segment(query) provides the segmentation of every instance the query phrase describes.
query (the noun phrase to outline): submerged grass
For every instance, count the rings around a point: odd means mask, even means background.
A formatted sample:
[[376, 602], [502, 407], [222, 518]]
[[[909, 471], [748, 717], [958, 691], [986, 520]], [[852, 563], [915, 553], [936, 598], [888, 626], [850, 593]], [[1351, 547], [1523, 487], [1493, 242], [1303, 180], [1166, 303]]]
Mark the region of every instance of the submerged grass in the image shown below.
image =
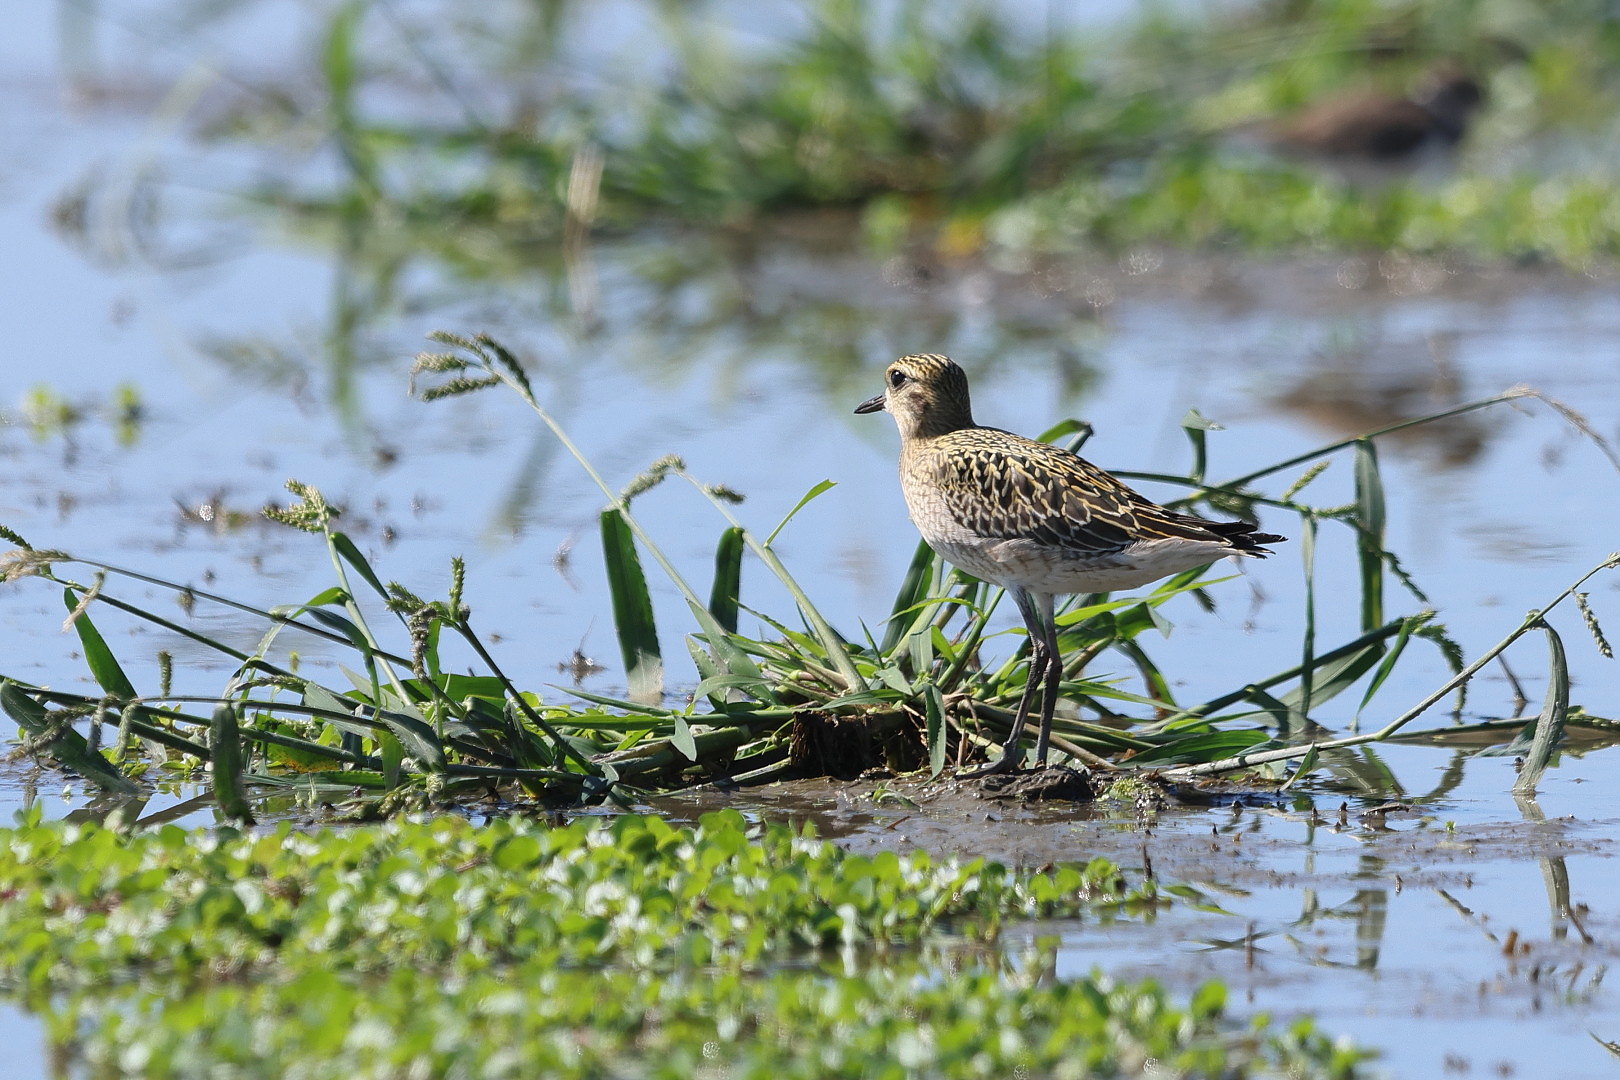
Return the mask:
[[[380, 576], [336, 524], [339, 515], [312, 486], [290, 483], [296, 501], [270, 516], [323, 538], [338, 584], [301, 604], [266, 609], [110, 564], [22, 544], [0, 563], [6, 580], [39, 576], [59, 585], [99, 698], [8, 680], [0, 682], [0, 707], [20, 725], [25, 751], [50, 759], [116, 796], [138, 798], [150, 780], [207, 767], [221, 809], [232, 819], [250, 815], [246, 790], [295, 793], [318, 804], [358, 788], [375, 794], [377, 814], [504, 789], [559, 803], [629, 799], [637, 789], [673, 789], [726, 777], [741, 784], [802, 775], [853, 776], [875, 765], [935, 777], [1001, 743], [1026, 680], [1025, 643], [998, 657], [991, 627], [1002, 592], [947, 567], [920, 544], [880, 634], [847, 635], [833, 627], [776, 554], [773, 543], [800, 508], [832, 486], [821, 483], [763, 537], [733, 514], [734, 493], [696, 481], [677, 458], [662, 459], [620, 492], [597, 473], [538, 399], [516, 357], [490, 337], [437, 336], [451, 351], [420, 356], [412, 379], [427, 401], [503, 387], [516, 394], [579, 463], [603, 493], [602, 540], [629, 697], [571, 691], [576, 701], [545, 699], [501, 668], [462, 599], [465, 566], [454, 560], [446, 599], [429, 600]], [[1149, 631], [1168, 632], [1174, 604], [1209, 603], [1207, 569], [1177, 575], [1141, 597], [1080, 596], [1067, 600], [1057, 617], [1065, 666], [1053, 746], [1074, 762], [1109, 772], [1164, 770], [1182, 778], [1242, 769], [1257, 779], [1281, 779], [1286, 761], [1303, 758], [1302, 770], [1336, 762], [1336, 752], [1392, 736], [1468, 681], [1523, 634], [1541, 628], [1553, 643], [1549, 705], [1536, 728], [1521, 785], [1531, 785], [1557, 749], [1559, 725], [1584, 719], [1568, 699], [1568, 661], [1554, 632], [1537, 611], [1503, 642], [1467, 664], [1386, 542], [1377, 439], [1408, 427], [1535, 396], [1516, 390], [1322, 447], [1225, 482], [1208, 479], [1208, 423], [1191, 414], [1186, 425], [1195, 460], [1188, 476], [1149, 476], [1187, 487], [1186, 503], [1242, 515], [1258, 505], [1297, 516], [1308, 578], [1298, 654], [1275, 673], [1233, 672], [1231, 689], [1199, 703], [1176, 700], [1177, 675], [1156, 660]], [[220, 692], [138, 692], [95, 624], [105, 608], [147, 621], [229, 658], [236, 666]], [[711, 586], [701, 593], [637, 520], [633, 503], [653, 485], [672, 479], [690, 482], [717, 510], [720, 531]], [[1457, 675], [1399, 718], [1369, 734], [1324, 738], [1324, 705], [1359, 687], [1362, 714], [1415, 640], [1436, 644]], [[1360, 627], [1351, 641], [1319, 641], [1314, 581], [1318, 529], [1349, 528], [1356, 566], [1334, 572], [1359, 582]], [[219, 604], [264, 620], [265, 636], [248, 652], [130, 602], [120, 586], [134, 582], [168, 588], [193, 603]], [[676, 704], [661, 692], [664, 657], [643, 558], [673, 582], [692, 620], [686, 646], [700, 681]], [[749, 553], [768, 569], [795, 603], [790, 620], [755, 611], [765, 633], [740, 632], [742, 561]], [[287, 628], [348, 650], [355, 659], [342, 687], [309, 676], [279, 639]], [[1313, 505], [1302, 497], [1327, 464], [1347, 454], [1354, 471], [1354, 498], [1344, 505]], [[443, 653], [455, 639], [478, 663], [470, 675], [450, 672]], [[1124, 662], [1130, 677], [1094, 673], [1105, 652]], [[73, 562], [95, 571], [88, 583], [62, 574]], [[398, 625], [389, 633], [372, 617], [379, 607]], [[1061, 439], [1084, 429], [1068, 422], [1047, 434]], [[1392, 584], [1410, 599], [1398, 606], [1385, 587]], [[1551, 602], [1559, 604], [1611, 558]]]
[[1128, 918], [1159, 903], [1151, 885], [1132, 886], [1105, 859], [1034, 874], [916, 854], [861, 857], [781, 826], [749, 828], [731, 811], [684, 829], [638, 815], [554, 827], [512, 818], [477, 827], [455, 817], [343, 831], [198, 834], [174, 827], [130, 833], [28, 819], [0, 832], [0, 994], [40, 1014], [59, 1057], [85, 1076], [203, 1077], [604, 1076], [689, 1077], [719, 1070], [736, 1077], [1013, 1076], [1128, 1077], [1150, 1067], [1182, 1076], [1350, 1078], [1365, 1054], [1323, 1036], [1310, 1021], [1237, 1023], [1225, 1016], [1225, 990], [1214, 984], [1177, 1003], [1151, 982], [1048, 978], [1042, 951], [1007, 957], [995, 943], [1000, 929], [1019, 920]]

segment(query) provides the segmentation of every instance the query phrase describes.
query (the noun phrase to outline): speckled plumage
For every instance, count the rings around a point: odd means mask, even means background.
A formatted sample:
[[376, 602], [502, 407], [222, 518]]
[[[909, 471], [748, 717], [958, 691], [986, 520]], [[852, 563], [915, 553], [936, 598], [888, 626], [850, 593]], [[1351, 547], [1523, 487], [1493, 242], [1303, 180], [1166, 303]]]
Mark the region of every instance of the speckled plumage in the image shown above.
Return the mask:
[[1002, 760], [991, 767], [995, 772], [1010, 768], [1035, 686], [1047, 680], [1036, 759], [1044, 763], [1061, 662], [1057, 651], [1052, 598], [1057, 594], [1125, 590], [1234, 554], [1263, 558], [1281, 537], [1257, 532], [1251, 523], [1210, 521], [1159, 506], [1072, 452], [998, 429], [974, 424], [965, 373], [946, 356], [926, 354], [901, 357], [885, 371], [886, 391], [859, 406], [856, 412], [887, 410], [894, 416], [901, 435], [900, 472], [903, 492], [914, 523], [930, 546], [960, 569], [1009, 589], [1029, 627], [1032, 645], [1031, 674]]

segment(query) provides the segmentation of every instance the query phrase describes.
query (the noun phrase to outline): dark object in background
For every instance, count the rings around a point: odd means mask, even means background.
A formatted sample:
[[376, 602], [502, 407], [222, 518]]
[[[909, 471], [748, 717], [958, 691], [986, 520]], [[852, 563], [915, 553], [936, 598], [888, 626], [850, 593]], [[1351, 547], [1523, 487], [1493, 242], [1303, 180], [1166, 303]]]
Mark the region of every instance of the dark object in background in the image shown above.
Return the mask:
[[1438, 151], [1449, 151], [1463, 139], [1471, 120], [1485, 100], [1482, 88], [1476, 80], [1453, 65], [1433, 69], [1410, 99], [1366, 91], [1340, 95], [1311, 106], [1269, 128], [1268, 141], [1277, 149], [1304, 156], [1394, 164], [1413, 163]]

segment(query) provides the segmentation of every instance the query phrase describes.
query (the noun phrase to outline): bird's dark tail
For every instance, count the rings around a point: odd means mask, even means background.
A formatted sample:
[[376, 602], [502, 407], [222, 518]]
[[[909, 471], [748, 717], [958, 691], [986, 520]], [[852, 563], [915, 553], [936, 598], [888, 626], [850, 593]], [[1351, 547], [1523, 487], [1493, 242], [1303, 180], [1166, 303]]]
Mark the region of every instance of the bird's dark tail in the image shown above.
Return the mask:
[[1236, 551], [1260, 557], [1273, 553], [1265, 545], [1284, 542], [1289, 538], [1282, 535], [1256, 532], [1257, 526], [1253, 523], [1242, 521], [1205, 521], [1200, 523], [1208, 530], [1217, 534], [1230, 543]]

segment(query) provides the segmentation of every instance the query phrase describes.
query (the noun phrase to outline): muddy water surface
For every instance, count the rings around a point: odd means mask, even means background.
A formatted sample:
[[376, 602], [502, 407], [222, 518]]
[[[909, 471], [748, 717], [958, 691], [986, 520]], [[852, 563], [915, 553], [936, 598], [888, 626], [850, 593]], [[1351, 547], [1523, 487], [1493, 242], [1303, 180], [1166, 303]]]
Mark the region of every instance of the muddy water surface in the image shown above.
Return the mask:
[[[922, 849], [976, 855], [1027, 867], [1104, 855], [1137, 874], [1152, 873], [1176, 900], [1153, 917], [1098, 925], [1040, 924], [1013, 928], [1003, 945], [1015, 957], [1037, 942], [1057, 943], [1052, 978], [1099, 970], [1125, 977], [1152, 977], [1183, 993], [1213, 978], [1228, 984], [1234, 1009], [1284, 1016], [1305, 1012], [1382, 1054], [1376, 1071], [1396, 1077], [1511, 1076], [1567, 1080], [1613, 1076], [1614, 1059], [1593, 1037], [1616, 1039], [1610, 970], [1620, 959], [1620, 916], [1611, 900], [1620, 884], [1615, 835], [1620, 826], [1620, 799], [1605, 782], [1606, 762], [1601, 758], [1567, 759], [1536, 800], [1515, 801], [1502, 794], [1512, 772], [1508, 759], [1476, 760], [1466, 780], [1438, 799], [1417, 794], [1382, 812], [1324, 780], [1272, 805], [1063, 807], [996, 802], [957, 785], [820, 781], [739, 793], [712, 793], [659, 802], [658, 810], [675, 815], [741, 802], [769, 818], [808, 821], [857, 851]], [[1409, 793], [1425, 787], [1455, 766], [1450, 750], [1397, 746], [1383, 754]]]

